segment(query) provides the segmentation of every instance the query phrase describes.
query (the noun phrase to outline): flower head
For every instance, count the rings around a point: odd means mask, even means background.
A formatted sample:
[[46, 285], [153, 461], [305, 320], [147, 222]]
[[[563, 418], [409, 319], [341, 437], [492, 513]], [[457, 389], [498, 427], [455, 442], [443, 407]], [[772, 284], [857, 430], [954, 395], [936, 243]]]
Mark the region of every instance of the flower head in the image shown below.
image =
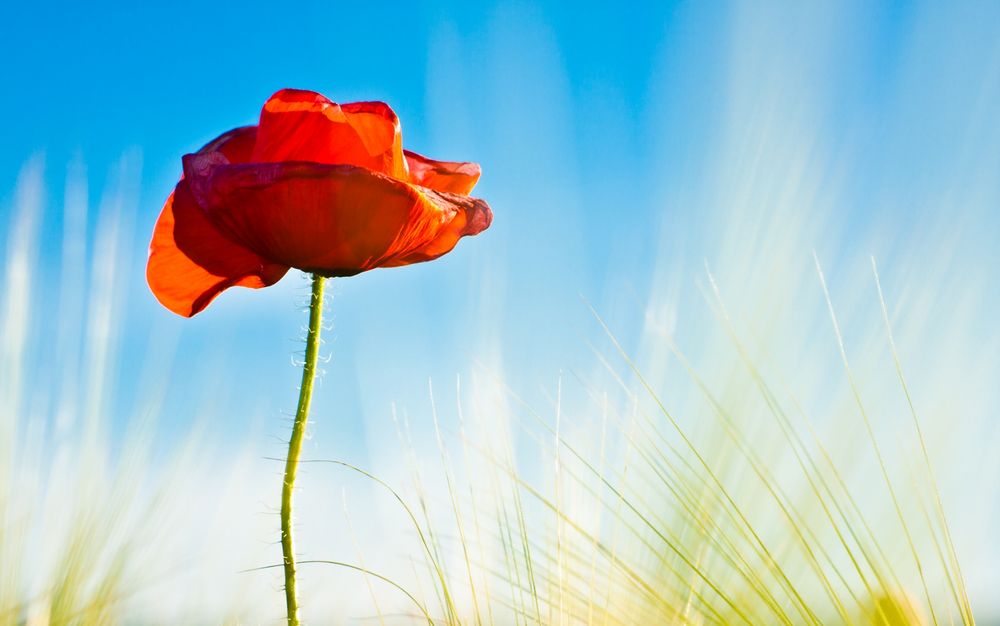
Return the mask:
[[484, 231], [493, 218], [487, 202], [469, 196], [481, 173], [478, 164], [436, 161], [403, 149], [399, 120], [390, 107], [378, 101], [337, 105], [316, 92], [285, 89], [274, 94], [263, 107], [258, 125], [238, 128], [225, 133], [195, 153], [183, 156], [183, 176], [166, 202], [154, 230], [147, 267], [147, 280], [156, 298], [171, 311], [189, 317], [203, 310], [221, 291], [234, 286], [259, 288], [275, 284], [291, 267], [325, 276], [350, 276], [379, 267], [401, 266], [434, 259], [452, 250], [460, 238]]

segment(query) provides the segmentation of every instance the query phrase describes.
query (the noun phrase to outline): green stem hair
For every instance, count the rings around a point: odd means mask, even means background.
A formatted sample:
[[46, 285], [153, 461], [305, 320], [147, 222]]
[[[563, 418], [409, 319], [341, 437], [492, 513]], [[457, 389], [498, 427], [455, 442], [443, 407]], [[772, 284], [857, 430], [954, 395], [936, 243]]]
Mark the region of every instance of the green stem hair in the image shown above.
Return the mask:
[[292, 500], [304, 433], [308, 419], [320, 343], [325, 277], [314, 274], [312, 284], [309, 324], [302, 378], [296, 413], [289, 444], [285, 467], [281, 501], [281, 536], [288, 626], [299, 626], [298, 603], [296, 584], [296, 568], [292, 522]]

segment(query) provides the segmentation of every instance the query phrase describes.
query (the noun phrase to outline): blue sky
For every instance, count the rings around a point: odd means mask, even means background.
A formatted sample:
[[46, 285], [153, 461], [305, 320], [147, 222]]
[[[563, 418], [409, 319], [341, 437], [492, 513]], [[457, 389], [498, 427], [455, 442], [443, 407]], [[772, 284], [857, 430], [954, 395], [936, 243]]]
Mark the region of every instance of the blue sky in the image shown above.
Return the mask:
[[[284, 432], [279, 417], [293, 408], [298, 373], [289, 358], [298, 349], [306, 282], [293, 274], [268, 291], [229, 291], [192, 321], [176, 318], [156, 304], [142, 281], [145, 246], [163, 200], [180, 173], [180, 157], [230, 127], [254, 122], [264, 98], [283, 86], [318, 90], [338, 101], [385, 99], [402, 118], [406, 146], [437, 158], [479, 161], [485, 172], [476, 193], [490, 201], [496, 216], [494, 227], [438, 262], [334, 281], [326, 378], [316, 397], [320, 433], [350, 453], [374, 436], [362, 418], [388, 421], [391, 400], [424, 411], [428, 376], [446, 387], [476, 359], [498, 357], [513, 385], [533, 390], [589, 356], [586, 340], [596, 329], [581, 296], [619, 323], [618, 330], [633, 343], [665, 249], [676, 255], [679, 271], [694, 274], [733, 227], [711, 222], [735, 192], [724, 187], [757, 149], [795, 143], [822, 162], [826, 185], [836, 189], [838, 242], [870, 241], [872, 230], [906, 233], [940, 217], [941, 199], [995, 198], [1000, 8], [989, 3], [772, 3], [637, 3], [625, 10], [612, 3], [515, 2], [295, 3], [276, 9], [275, 3], [33, 3], [13, 2], [0, 9], [4, 136], [0, 165], [0, 208], [6, 225], [12, 216], [19, 173], [32, 156], [43, 155], [46, 195], [38, 276], [59, 280], [64, 184], [71, 163], [86, 171], [90, 252], [104, 206], [117, 197], [123, 212], [121, 356], [114, 373], [115, 419], [125, 420], [142, 388], [141, 371], [170, 373], [163, 420], [173, 435], [204, 419], [226, 436], [244, 437], [247, 421], [278, 437]], [[959, 221], [981, 224], [966, 231], [965, 253], [981, 264], [994, 262], [997, 221], [971, 201]], [[801, 162], [768, 161], [760, 175], [779, 181]], [[35, 293], [37, 310], [55, 301], [54, 289]]]

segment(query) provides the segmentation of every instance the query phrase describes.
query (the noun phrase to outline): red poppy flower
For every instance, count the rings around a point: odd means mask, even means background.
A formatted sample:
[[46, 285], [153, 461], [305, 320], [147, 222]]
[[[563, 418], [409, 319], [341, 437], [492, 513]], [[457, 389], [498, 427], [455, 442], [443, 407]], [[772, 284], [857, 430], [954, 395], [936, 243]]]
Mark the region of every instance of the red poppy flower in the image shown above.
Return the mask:
[[337, 105], [316, 92], [284, 89], [265, 102], [258, 125], [230, 130], [195, 153], [183, 156], [183, 176], [166, 202], [153, 232], [146, 277], [155, 297], [172, 312], [189, 317], [204, 309], [221, 291], [234, 286], [257, 288], [273, 285], [292, 267], [325, 276], [349, 276], [379, 267], [393, 267], [431, 260], [451, 251], [460, 238], [486, 230], [493, 216], [487, 202], [469, 196], [481, 173], [478, 164], [436, 161], [403, 149], [398, 118], [389, 106], [378, 101]]

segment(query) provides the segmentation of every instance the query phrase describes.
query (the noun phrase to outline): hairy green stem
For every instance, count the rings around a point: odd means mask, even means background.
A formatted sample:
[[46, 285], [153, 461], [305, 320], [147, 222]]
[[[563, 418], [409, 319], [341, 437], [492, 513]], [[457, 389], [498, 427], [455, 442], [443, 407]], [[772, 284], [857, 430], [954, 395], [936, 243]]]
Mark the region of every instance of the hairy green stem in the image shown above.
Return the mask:
[[324, 276], [314, 275], [311, 294], [309, 324], [302, 378], [296, 413], [289, 444], [285, 467], [281, 501], [281, 538], [285, 584], [285, 590], [288, 626], [299, 626], [298, 603], [296, 584], [296, 568], [292, 522], [292, 501], [299, 459], [311, 401], [320, 341], [322, 318], [324, 283]]

